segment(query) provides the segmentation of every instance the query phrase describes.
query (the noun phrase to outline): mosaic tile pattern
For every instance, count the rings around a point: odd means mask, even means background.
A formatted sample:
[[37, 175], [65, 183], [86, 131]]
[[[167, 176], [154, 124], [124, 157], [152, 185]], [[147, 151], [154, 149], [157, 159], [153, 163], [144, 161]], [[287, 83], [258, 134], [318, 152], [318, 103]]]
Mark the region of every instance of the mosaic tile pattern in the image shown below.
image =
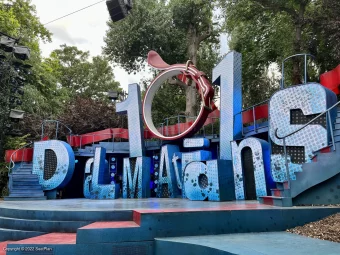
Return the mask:
[[209, 139], [203, 138], [186, 138], [188, 139], [184, 139], [183, 143], [183, 147], [186, 148], [208, 148], [210, 147], [210, 143]]
[[206, 164], [202, 162], [192, 162], [185, 168], [184, 177], [184, 186], [186, 191], [186, 195], [189, 200], [196, 201], [202, 201], [206, 200], [213, 201], [220, 201], [220, 189], [218, 171], [223, 169], [218, 169], [217, 160], [207, 161]]
[[158, 184], [157, 197], [162, 198], [166, 197], [170, 198], [174, 198], [178, 196], [180, 193], [177, 187], [176, 182], [177, 182], [175, 170], [173, 165], [172, 160], [174, 154], [179, 152], [179, 147], [175, 145], [164, 145], [161, 150], [159, 178], [158, 179]]
[[[271, 155], [271, 171], [273, 179], [277, 182], [283, 182], [287, 180], [287, 173], [284, 155]], [[295, 164], [291, 162], [291, 158], [288, 154], [287, 159], [290, 178], [292, 180], [296, 180], [296, 176], [295, 173], [297, 172], [301, 172], [303, 171], [302, 166], [302, 164]]]
[[238, 145], [235, 141], [231, 143], [232, 148], [233, 162], [234, 177], [235, 185], [235, 195], [237, 200], [245, 200], [244, 180], [242, 162], [242, 150], [247, 147], [248, 147], [252, 150], [254, 170], [256, 193], [257, 197], [262, 196], [267, 196], [266, 185], [265, 170], [265, 166], [263, 158], [262, 146], [262, 142], [265, 143], [265, 141], [261, 141], [255, 138], [248, 138], [244, 140]]
[[92, 199], [115, 199], [119, 197], [119, 184], [107, 184], [105, 183], [110, 182], [108, 172], [108, 163], [105, 159], [106, 153], [106, 149], [101, 147], [96, 147], [95, 154], [94, 158], [91, 158], [86, 162], [85, 173], [91, 172], [91, 163], [92, 165], [92, 175], [88, 175], [85, 179], [84, 184], [84, 188], [83, 190], [85, 198]]
[[[321, 113], [327, 110], [327, 106], [331, 104], [329, 101], [334, 99], [328, 96], [328, 93], [322, 85], [315, 83], [310, 83], [310, 84], [291, 87], [277, 92], [272, 97], [270, 101], [270, 108], [269, 112], [270, 120], [270, 128], [269, 132], [270, 138], [277, 145], [283, 146], [283, 140], [276, 138], [275, 133], [276, 129], [278, 129], [278, 136], [284, 136], [294, 131], [303, 126], [304, 125], [291, 125], [291, 110], [301, 109], [304, 115], [309, 115]], [[313, 155], [313, 152], [321, 149], [328, 145], [328, 130], [320, 125], [309, 125], [298, 133], [286, 138], [286, 146], [305, 146], [305, 162], [310, 162]], [[284, 157], [276, 155], [272, 155], [272, 173], [274, 181], [278, 182], [282, 182], [286, 181], [286, 175], [284, 170], [277, 170], [281, 167], [274, 167], [284, 165]], [[294, 171], [300, 167], [294, 168]], [[280, 158], [283, 161], [279, 162]]]
[[[41, 185], [43, 190], [46, 191], [62, 188], [68, 184], [72, 177], [74, 172], [75, 164], [75, 158], [74, 153], [70, 145], [61, 141], [52, 140], [39, 142], [34, 143], [33, 171], [33, 174], [36, 174], [38, 176], [40, 185]], [[44, 178], [45, 150], [51, 150], [55, 152], [57, 159], [57, 166], [56, 170], [54, 174], [50, 179], [46, 180]]]
[[145, 157], [138, 157], [136, 158], [124, 158], [123, 181], [123, 198], [146, 198], [150, 197], [150, 176], [151, 158]]
[[[210, 151], [200, 150], [198, 151], [190, 152], [186, 153], [182, 153], [182, 181], [184, 178], [184, 176], [183, 176], [185, 169], [189, 163], [190, 164], [192, 162], [196, 162], [207, 161], [212, 159], [212, 154]], [[186, 198], [185, 189], [184, 185], [182, 185], [182, 197], [185, 198]]]
[[141, 157], [145, 155], [144, 133], [143, 129], [142, 114], [141, 95], [140, 86], [137, 84], [130, 84], [129, 87], [128, 98], [124, 102], [116, 103], [116, 112], [120, 114], [127, 114], [128, 116], [129, 145], [130, 149], [130, 157], [132, 158], [137, 157]]
[[241, 137], [242, 129], [242, 117], [240, 113], [242, 110], [242, 54], [233, 51], [226, 55], [222, 60], [213, 70], [213, 78], [214, 84], [220, 85], [220, 94], [221, 98], [220, 109], [221, 112], [220, 117], [220, 160], [231, 160], [232, 157], [231, 152], [231, 147], [230, 142], [236, 138]]
[[172, 161], [175, 172], [177, 183], [177, 185], [178, 189], [182, 190], [182, 181], [183, 183], [182, 176], [182, 153], [178, 152], [175, 152], [173, 155]]

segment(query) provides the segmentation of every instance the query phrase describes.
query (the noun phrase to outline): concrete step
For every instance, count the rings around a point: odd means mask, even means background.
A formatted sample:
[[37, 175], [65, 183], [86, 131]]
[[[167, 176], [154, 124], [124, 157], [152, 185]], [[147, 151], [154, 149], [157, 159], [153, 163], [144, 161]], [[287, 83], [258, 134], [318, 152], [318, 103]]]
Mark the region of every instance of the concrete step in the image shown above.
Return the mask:
[[21, 190], [11, 190], [9, 195], [10, 197], [17, 196], [25, 197], [29, 197], [44, 196], [44, 192], [41, 190], [25, 190], [27, 191]]
[[288, 182], [287, 181], [282, 183], [281, 182], [277, 182], [276, 184], [277, 188], [278, 189], [282, 190], [290, 188], [288, 186]]
[[[0, 210], [0, 216], [2, 217], [23, 219], [32, 220], [46, 220], [48, 221], [52, 219], [55, 221], [79, 221], [80, 218], [82, 222], [83, 221], [88, 221], [92, 222], [100, 220], [103, 221], [130, 221], [133, 217], [133, 210], [125, 211], [127, 210], [117, 211], [100, 211], [100, 208], [97, 208], [98, 210], [89, 209], [88, 211], [74, 210], [66, 211], [68, 210], [61, 211], [55, 210], [52, 208], [42, 206], [39, 210], [28, 209], [15, 208], [6, 208], [2, 207]], [[70, 209], [74, 204], [73, 200], [70, 200]]]
[[0, 241], [4, 241], [11, 240], [15, 241], [29, 238], [39, 236], [44, 234], [46, 233], [34, 231], [25, 231], [12, 229], [0, 228]]
[[[91, 254], [99, 254], [97, 255], [103, 254], [101, 247], [93, 253], [90, 251], [85, 251], [84, 253], [80, 253], [77, 251], [76, 238], [76, 233], [52, 233], [43, 235], [14, 242], [9, 242], [6, 247], [10, 249], [7, 251], [7, 255], [31, 254], [51, 255]], [[33, 247], [34, 251], [32, 252], [20, 252], [21, 248], [25, 250], [31, 248], [29, 247]], [[110, 250], [108, 254], [112, 254], [112, 246]]]
[[289, 189], [271, 189], [271, 195], [277, 197], [291, 197], [291, 194]]
[[285, 197], [267, 196], [262, 196], [264, 197], [259, 197], [259, 202], [262, 204], [270, 205], [274, 206], [285, 207], [292, 207], [292, 198]]
[[335, 142], [340, 142], [340, 135], [335, 135], [334, 138]]
[[7, 201], [32, 201], [43, 200], [47, 200], [47, 197], [5, 197], [4, 200]]
[[0, 228], [7, 228], [19, 230], [45, 232], [53, 233], [51, 232], [72, 233], [76, 233], [77, 229], [92, 223], [91, 221], [62, 221], [40, 220], [36, 220], [18, 219], [14, 218], [0, 217]]
[[10, 175], [14, 178], [13, 179], [25, 178], [25, 180], [32, 179], [38, 179], [38, 176], [35, 174], [26, 174], [14, 173]]
[[31, 185], [32, 186], [26, 185], [27, 186], [21, 185], [17, 186], [13, 186], [13, 189], [11, 190], [19, 190], [17, 191], [22, 190], [42, 190], [42, 189], [41, 185], [35, 185], [37, 186]]
[[30, 170], [26, 171], [15, 171], [10, 174], [15, 175], [21, 175], [19, 174], [28, 175], [32, 175], [32, 171]]
[[333, 132], [335, 136], [338, 135], [340, 135], [340, 129], [334, 129]]
[[37, 185], [39, 184], [39, 180], [38, 178], [34, 179], [30, 179], [18, 178], [14, 178], [16, 179], [12, 179], [12, 183], [15, 184], [21, 184], [19, 185], [23, 184], [32, 185], [34, 184]]

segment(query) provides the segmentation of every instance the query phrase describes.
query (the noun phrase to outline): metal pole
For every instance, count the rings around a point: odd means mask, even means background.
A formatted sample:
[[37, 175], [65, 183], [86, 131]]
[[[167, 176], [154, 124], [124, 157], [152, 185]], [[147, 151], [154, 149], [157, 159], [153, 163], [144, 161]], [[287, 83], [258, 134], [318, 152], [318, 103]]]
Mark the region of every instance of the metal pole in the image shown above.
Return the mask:
[[214, 129], [214, 118], [212, 118], [212, 125], [211, 123], [212, 129], [212, 134], [213, 138], [215, 138]]
[[166, 125], [167, 129], [166, 130], [167, 136], [169, 136], [169, 130], [168, 126], [169, 122], [169, 118], [167, 118], [166, 121]]
[[23, 149], [23, 150], [21, 164], [23, 162], [25, 150], [26, 148]]
[[330, 111], [327, 112], [328, 116], [326, 117], [328, 117], [330, 132], [331, 130], [331, 135], [333, 147], [333, 150], [336, 151], [335, 139], [334, 137], [333, 124], [332, 126]]
[[244, 135], [244, 130], [243, 117], [243, 112], [241, 112], [241, 130], [242, 138]]
[[42, 131], [41, 140], [43, 140], [44, 134], [44, 122], [43, 120], [42, 127]]
[[307, 54], [305, 54], [304, 58], [305, 62], [304, 71], [305, 74], [304, 83], [307, 84]]
[[287, 175], [288, 189], [290, 189], [290, 176], [288, 162], [287, 154], [286, 143], [285, 138], [283, 138], [284, 153], [285, 159], [286, 173]]
[[256, 118], [255, 107], [253, 107], [253, 115], [254, 129], [255, 134], [257, 132], [256, 125]]
[[58, 140], [58, 131], [59, 127], [59, 123], [57, 120], [56, 125], [56, 140]]
[[180, 131], [180, 117], [178, 114], [178, 134], [179, 136], [181, 132]]
[[284, 89], [284, 61], [282, 64], [282, 73], [281, 86], [281, 90]]

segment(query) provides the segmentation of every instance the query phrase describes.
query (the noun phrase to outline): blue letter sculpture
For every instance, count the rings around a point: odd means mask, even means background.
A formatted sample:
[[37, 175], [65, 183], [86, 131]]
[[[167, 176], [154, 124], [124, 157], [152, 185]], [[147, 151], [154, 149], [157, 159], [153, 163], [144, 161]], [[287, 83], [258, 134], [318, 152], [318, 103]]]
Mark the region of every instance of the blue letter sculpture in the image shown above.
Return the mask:
[[144, 135], [142, 122], [141, 99], [141, 94], [139, 84], [129, 84], [129, 94], [127, 99], [123, 102], [117, 103], [116, 108], [117, 113], [128, 114], [129, 142], [130, 154], [130, 158], [124, 158], [123, 175], [123, 198], [146, 198], [150, 196], [150, 173], [151, 159], [147, 157], [144, 157], [145, 153]]
[[[176, 171], [173, 164], [172, 163], [172, 159], [174, 155], [174, 154], [179, 152], [179, 147], [175, 145], [164, 145], [161, 150], [159, 176], [158, 180], [157, 197], [162, 198], [174, 198], [178, 196], [179, 194], [179, 190], [175, 183], [176, 183], [176, 175]], [[178, 176], [180, 174], [178, 173], [177, 173]]]
[[[70, 145], [66, 143], [61, 141], [52, 140], [50, 141], [36, 142], [34, 145], [33, 171], [33, 174], [37, 174], [40, 183], [44, 191], [49, 191], [65, 187], [72, 178], [75, 166], [75, 160], [74, 153]], [[56, 168], [54, 173], [52, 177], [47, 180], [44, 179], [45, 164], [49, 162], [45, 162], [45, 155], [47, 149], [53, 151], [56, 157]]]
[[86, 168], [85, 173], [91, 172], [91, 163], [93, 166], [92, 175], [87, 176], [85, 180], [84, 187], [84, 196], [89, 199], [114, 199], [118, 198], [119, 194], [119, 184], [107, 184], [109, 181], [108, 174], [107, 163], [105, 159], [106, 152], [105, 148], [97, 147], [95, 150], [95, 154], [94, 158], [90, 158], [86, 163]]
[[266, 174], [267, 172], [270, 177], [270, 155], [269, 146], [268, 142], [260, 139], [254, 138], [248, 138], [244, 140], [238, 145], [235, 141], [231, 143], [232, 147], [233, 163], [236, 200], [245, 200], [245, 193], [244, 186], [245, 184], [244, 179], [246, 178], [243, 173], [242, 158], [242, 150], [248, 146], [252, 151], [252, 155], [254, 171], [255, 182], [256, 196], [258, 197], [267, 195]]
[[[304, 115], [310, 115], [322, 113], [336, 102], [336, 94], [317, 83], [310, 83], [310, 84], [291, 87], [277, 92], [272, 97], [270, 101], [270, 127], [269, 134], [272, 142], [279, 146], [283, 146], [283, 140], [276, 137], [276, 131], [279, 137], [283, 137], [292, 133], [302, 127], [305, 123], [292, 125], [291, 120], [292, 110], [300, 109]], [[300, 131], [286, 138], [286, 146], [304, 147], [304, 153], [302, 162], [310, 162], [314, 151], [320, 150], [328, 145], [329, 137], [327, 130], [327, 123], [325, 127], [319, 124], [311, 124]], [[285, 161], [285, 156], [272, 150], [271, 161], [271, 166], [273, 178], [275, 182], [283, 182], [287, 180]], [[296, 177], [294, 173], [302, 171], [302, 164], [295, 164], [291, 162], [291, 155], [288, 154], [287, 159], [289, 167], [290, 179], [295, 181]]]

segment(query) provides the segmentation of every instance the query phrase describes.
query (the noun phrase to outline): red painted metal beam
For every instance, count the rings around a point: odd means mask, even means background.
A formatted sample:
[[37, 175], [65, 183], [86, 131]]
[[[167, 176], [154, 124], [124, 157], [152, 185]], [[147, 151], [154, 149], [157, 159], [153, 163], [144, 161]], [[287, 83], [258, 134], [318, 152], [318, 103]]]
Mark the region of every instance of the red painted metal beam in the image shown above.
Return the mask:
[[[11, 159], [11, 155], [12, 157], [13, 162], [31, 162], [33, 159], [33, 149], [31, 148], [25, 148], [27, 149], [22, 149], [15, 152], [15, 150], [6, 150], [5, 155], [5, 162], [9, 163]], [[12, 155], [13, 153], [13, 157]]]
[[338, 95], [340, 94], [339, 86], [340, 84], [340, 66], [339, 64], [336, 68], [330, 71], [325, 73], [320, 76], [320, 83], [325, 87], [331, 90]]
[[[269, 113], [268, 104], [264, 104], [266, 105], [262, 105], [255, 107], [255, 121], [261, 119], [269, 118], [268, 117]], [[242, 120], [243, 124], [251, 123], [255, 122], [254, 121], [253, 109], [252, 109], [242, 113]]]

